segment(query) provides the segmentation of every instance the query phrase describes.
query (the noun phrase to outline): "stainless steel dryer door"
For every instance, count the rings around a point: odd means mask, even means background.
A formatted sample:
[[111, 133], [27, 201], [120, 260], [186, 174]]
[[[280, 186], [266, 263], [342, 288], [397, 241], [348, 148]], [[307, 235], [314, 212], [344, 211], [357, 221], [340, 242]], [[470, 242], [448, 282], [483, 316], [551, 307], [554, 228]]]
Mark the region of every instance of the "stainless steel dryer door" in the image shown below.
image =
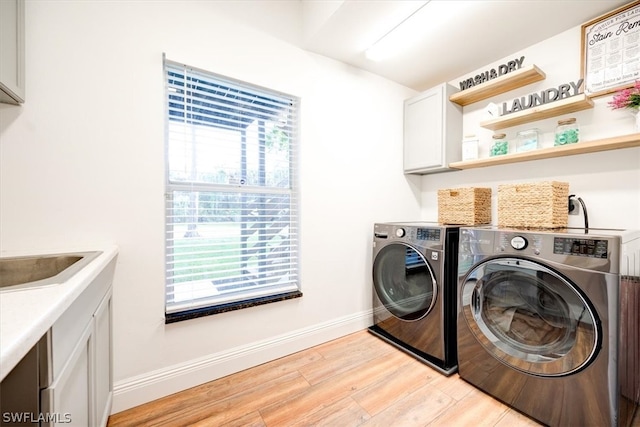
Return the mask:
[[587, 366], [597, 353], [601, 337], [600, 326], [594, 312], [574, 285], [557, 273], [541, 264], [517, 258], [498, 258], [485, 261], [474, 268], [465, 278], [461, 287], [462, 315], [473, 334], [489, 353], [504, 363], [522, 372], [542, 376], [561, 376], [570, 374]]
[[437, 288], [435, 278], [431, 267], [420, 252], [408, 244], [400, 243], [392, 243], [382, 248], [375, 258], [373, 264], [373, 277], [374, 289], [378, 297], [387, 310], [396, 317], [409, 321], [421, 319], [430, 312], [437, 298]]

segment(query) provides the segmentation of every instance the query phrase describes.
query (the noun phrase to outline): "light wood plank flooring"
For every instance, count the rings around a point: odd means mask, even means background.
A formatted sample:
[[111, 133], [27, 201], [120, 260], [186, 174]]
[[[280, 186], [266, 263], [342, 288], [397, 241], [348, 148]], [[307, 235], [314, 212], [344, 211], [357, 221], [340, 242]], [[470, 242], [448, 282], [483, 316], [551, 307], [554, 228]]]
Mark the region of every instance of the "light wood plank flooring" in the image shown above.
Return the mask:
[[446, 377], [366, 331], [362, 331], [270, 362], [113, 415], [109, 419], [108, 427], [135, 426], [326, 426], [334, 427], [359, 426], [400, 426], [404, 427], [425, 426], [488, 426], [511, 427], [538, 426], [539, 424], [483, 393], [459, 378], [457, 374]]

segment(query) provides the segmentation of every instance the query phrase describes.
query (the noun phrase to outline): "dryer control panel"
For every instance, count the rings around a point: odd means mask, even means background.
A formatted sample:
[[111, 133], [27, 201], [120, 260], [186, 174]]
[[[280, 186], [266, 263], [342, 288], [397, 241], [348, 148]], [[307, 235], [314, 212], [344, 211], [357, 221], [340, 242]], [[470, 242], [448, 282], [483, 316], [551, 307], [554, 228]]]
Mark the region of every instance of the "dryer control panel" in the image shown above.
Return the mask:
[[440, 241], [441, 237], [441, 230], [436, 228], [416, 228], [416, 238], [417, 240]]
[[457, 247], [457, 231], [458, 227], [452, 226], [449, 227], [434, 223], [422, 222], [414, 223], [376, 223], [374, 226], [374, 235], [373, 244], [375, 248], [378, 243], [386, 241], [390, 243], [393, 242], [401, 242], [413, 245], [419, 248], [428, 248], [432, 250], [443, 250], [445, 245], [452, 240], [449, 236], [453, 229], [456, 233], [456, 239], [453, 244]]

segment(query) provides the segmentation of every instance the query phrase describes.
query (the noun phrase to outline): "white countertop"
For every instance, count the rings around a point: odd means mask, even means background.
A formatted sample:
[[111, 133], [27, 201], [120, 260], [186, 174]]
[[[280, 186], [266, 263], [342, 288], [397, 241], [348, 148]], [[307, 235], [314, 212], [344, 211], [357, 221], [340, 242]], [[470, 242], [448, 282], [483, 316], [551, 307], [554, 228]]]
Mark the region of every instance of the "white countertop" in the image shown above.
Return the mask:
[[[44, 287], [4, 292], [0, 292], [0, 381], [5, 377], [51, 327], [55, 322], [103, 269], [117, 256], [119, 249], [115, 246], [84, 249], [80, 251], [101, 251], [102, 253], [65, 282]], [[51, 253], [60, 253], [81, 252], [76, 250], [65, 251], [10, 254], [3, 253], [2, 256], [14, 256], [45, 255]]]

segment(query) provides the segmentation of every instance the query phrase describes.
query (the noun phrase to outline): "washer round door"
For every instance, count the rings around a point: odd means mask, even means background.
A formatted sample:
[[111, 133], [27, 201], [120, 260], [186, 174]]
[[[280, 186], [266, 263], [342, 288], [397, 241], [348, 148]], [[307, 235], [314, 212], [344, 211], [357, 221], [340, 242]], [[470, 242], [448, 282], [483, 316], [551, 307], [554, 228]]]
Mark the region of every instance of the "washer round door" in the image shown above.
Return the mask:
[[515, 258], [498, 258], [482, 262], [466, 275], [461, 287], [462, 315], [473, 334], [489, 353], [504, 363], [522, 372], [540, 376], [559, 376], [568, 375], [586, 367], [596, 356], [601, 338], [600, 324], [594, 311], [575, 286], [556, 272], [536, 262]]
[[392, 243], [382, 248], [375, 258], [373, 264], [373, 277], [374, 289], [381, 302], [390, 313], [398, 318], [408, 321], [418, 320], [426, 316], [434, 306], [437, 295], [437, 287], [433, 272], [423, 255], [410, 245], [402, 243]]

